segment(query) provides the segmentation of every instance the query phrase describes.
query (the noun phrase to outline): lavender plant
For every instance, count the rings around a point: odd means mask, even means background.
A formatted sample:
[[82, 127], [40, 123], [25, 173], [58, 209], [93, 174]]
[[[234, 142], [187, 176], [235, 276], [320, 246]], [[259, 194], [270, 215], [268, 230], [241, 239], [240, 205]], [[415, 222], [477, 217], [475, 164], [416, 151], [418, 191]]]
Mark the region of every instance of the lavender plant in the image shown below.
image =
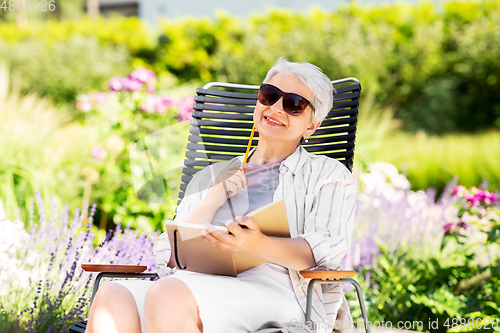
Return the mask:
[[95, 248], [93, 244], [94, 234], [89, 231], [96, 211], [96, 205], [88, 206], [88, 202], [82, 210], [76, 209], [71, 220], [67, 205], [60, 210], [51, 195], [50, 212], [45, 209], [41, 194], [37, 192], [36, 199], [31, 197], [29, 231], [24, 230], [22, 222], [6, 220], [5, 214], [0, 213], [0, 226], [2, 230], [2, 237], [15, 239], [1, 249], [0, 274], [0, 332], [67, 332], [73, 323], [82, 319], [88, 311], [91, 289], [95, 276], [91, 273], [84, 272], [79, 265], [83, 263], [106, 263], [144, 265], [148, 266], [148, 272], [154, 271], [155, 267], [152, 246], [158, 235], [154, 233], [147, 234], [127, 228], [123, 231], [118, 225], [115, 231], [110, 230], [103, 241]]
[[416, 258], [424, 258], [438, 252], [441, 238], [435, 235], [442, 235], [442, 228], [445, 222], [456, 216], [458, 211], [449, 198], [449, 188], [456, 184], [456, 179], [449, 184], [441, 199], [435, 202], [435, 190], [430, 188], [425, 191], [410, 191], [410, 184], [404, 175], [400, 174], [396, 167], [388, 163], [382, 162], [377, 162], [368, 165], [366, 172], [356, 172], [355, 176], [358, 186], [357, 202], [354, 229], [350, 248], [343, 262], [343, 268], [361, 270], [366, 267], [373, 267], [382, 246], [390, 252], [403, 247], [411, 248], [412, 256]]

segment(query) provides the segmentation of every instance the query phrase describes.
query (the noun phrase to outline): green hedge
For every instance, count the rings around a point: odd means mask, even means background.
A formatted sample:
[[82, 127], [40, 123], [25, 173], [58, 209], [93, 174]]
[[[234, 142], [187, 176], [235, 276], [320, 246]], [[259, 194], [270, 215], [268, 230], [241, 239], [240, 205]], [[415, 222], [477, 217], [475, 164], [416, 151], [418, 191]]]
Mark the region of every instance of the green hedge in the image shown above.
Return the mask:
[[[365, 91], [375, 94], [378, 103], [396, 106], [396, 116], [403, 120], [407, 130], [423, 129], [431, 134], [458, 131], [474, 131], [500, 127], [500, 96], [496, 93], [500, 87], [500, 18], [500, 0], [477, 2], [449, 2], [438, 12], [429, 2], [417, 5], [401, 4], [370, 7], [353, 4], [334, 12], [313, 12], [306, 14], [297, 14], [282, 10], [253, 15], [244, 23], [222, 14], [215, 19], [184, 19], [160, 22], [160, 32], [154, 32], [143, 22], [135, 18], [114, 18], [107, 20], [51, 21], [19, 29], [12, 23], [0, 23], [0, 42], [10, 46], [26, 43], [55, 43], [59, 41], [68, 41], [75, 35], [94, 36], [102, 47], [123, 46], [132, 58], [132, 68], [146, 65], [158, 73], [165, 71], [175, 74], [181, 81], [206, 81], [217, 80], [258, 84], [270, 66], [281, 56], [297, 61], [309, 61], [315, 63], [332, 78], [354, 76], [359, 78]], [[49, 95], [59, 101], [73, 102], [75, 94], [58, 95], [58, 89], [42, 89], [31, 83], [25, 83], [23, 87]], [[81, 59], [67, 59], [68, 65], [59, 65], [61, 70], [78, 66]], [[41, 75], [44, 70], [40, 69], [23, 78], [27, 82]], [[0, 57], [14, 58], [18, 55], [0, 51]], [[99, 77], [95, 84], [101, 86], [106, 83], [104, 77]], [[16, 68], [22, 68], [23, 64], [17, 61]], [[63, 82], [68, 78], [56, 76]], [[34, 59], [44, 55], [35, 54]], [[113, 68], [112, 62], [106, 63]]]

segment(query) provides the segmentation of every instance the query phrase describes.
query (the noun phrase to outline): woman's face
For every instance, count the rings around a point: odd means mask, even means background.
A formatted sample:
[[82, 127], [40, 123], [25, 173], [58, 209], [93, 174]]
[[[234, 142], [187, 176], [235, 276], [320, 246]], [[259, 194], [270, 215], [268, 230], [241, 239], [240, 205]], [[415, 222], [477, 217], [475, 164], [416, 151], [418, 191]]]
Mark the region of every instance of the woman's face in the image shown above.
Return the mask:
[[[295, 147], [299, 142], [302, 137], [308, 137], [314, 132], [321, 122], [317, 121], [312, 124], [313, 112], [309, 105], [299, 116], [291, 116], [283, 110], [283, 96], [276, 103], [270, 106], [266, 106], [257, 101], [253, 117], [254, 123], [256, 128], [259, 133], [259, 138], [269, 141], [275, 141], [288, 142]], [[277, 87], [285, 93], [294, 93], [305, 97], [307, 100], [312, 101], [312, 94], [305, 84], [299, 79], [292, 74], [284, 73], [278, 73], [267, 82]], [[275, 124], [267, 119], [271, 119], [281, 124]]]

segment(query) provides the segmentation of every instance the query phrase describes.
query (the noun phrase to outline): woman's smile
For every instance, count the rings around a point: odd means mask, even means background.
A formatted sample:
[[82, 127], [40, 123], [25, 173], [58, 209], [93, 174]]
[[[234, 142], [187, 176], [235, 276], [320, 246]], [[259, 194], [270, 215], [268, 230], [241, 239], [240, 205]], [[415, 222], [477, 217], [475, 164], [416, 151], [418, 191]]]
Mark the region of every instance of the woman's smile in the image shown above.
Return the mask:
[[286, 126], [284, 124], [275, 118], [270, 116], [264, 116], [265, 122], [265, 123], [270, 125], [271, 126], [282, 127]]

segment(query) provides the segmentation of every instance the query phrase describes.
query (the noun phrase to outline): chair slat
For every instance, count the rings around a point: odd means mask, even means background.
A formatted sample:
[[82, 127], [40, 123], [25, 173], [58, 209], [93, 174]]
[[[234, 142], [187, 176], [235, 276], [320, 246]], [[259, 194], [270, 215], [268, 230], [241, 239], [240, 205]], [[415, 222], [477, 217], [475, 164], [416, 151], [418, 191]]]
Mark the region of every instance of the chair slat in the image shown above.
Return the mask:
[[[204, 136], [204, 137], [197, 135], [191, 135], [187, 138], [189, 142], [193, 142], [216, 143], [225, 144], [237, 146], [245, 146], [245, 148], [248, 144], [248, 140], [244, 139], [219, 138], [213, 137]], [[257, 140], [252, 140], [252, 146], [256, 146], [258, 142]]]
[[248, 139], [250, 135], [251, 125], [251, 123], [248, 127], [248, 131], [235, 130], [227, 129], [222, 129], [224, 130], [218, 129], [201, 128], [197, 127], [190, 127], [189, 132], [194, 135], [214, 135], [232, 137], [245, 137]]
[[216, 97], [200, 96], [196, 96], [195, 99], [196, 102], [207, 103], [227, 104], [232, 105], [238, 105], [255, 106], [256, 104], [256, 100], [250, 99], [244, 99], [228, 98]]
[[192, 111], [192, 116], [197, 119], [224, 119], [233, 120], [252, 121], [253, 119], [253, 115], [251, 114], [244, 114], [222, 113], [206, 112], [198, 111]]
[[197, 95], [206, 95], [233, 98], [250, 99], [257, 100], [258, 95], [255, 93], [240, 93], [221, 90], [209, 89], [197, 88], [196, 91]]
[[308, 152], [324, 152], [342, 150], [349, 150], [354, 148], [354, 142], [350, 142], [346, 143], [341, 143], [326, 145], [318, 145], [314, 146], [304, 147]]
[[204, 126], [215, 127], [234, 128], [252, 128], [253, 123], [232, 122], [217, 121], [205, 120], [192, 119], [191, 121], [191, 125], [194, 126]]
[[357, 117], [350, 117], [348, 118], [341, 118], [325, 120], [322, 123], [322, 128], [329, 126], [341, 125], [348, 124], [355, 124], [357, 121]]
[[209, 159], [212, 160], [221, 160], [226, 161], [238, 156], [239, 155], [228, 155], [217, 153], [201, 153], [189, 151], [186, 152], [186, 157], [191, 158]]
[[347, 108], [354, 108], [358, 106], [359, 105], [359, 101], [358, 100], [354, 100], [352, 101], [334, 102], [332, 108], [333, 110]]
[[361, 89], [360, 84], [354, 84], [350, 85], [342, 87], [335, 87], [337, 94], [339, 94], [352, 91], [360, 91]]
[[338, 94], [334, 95], [334, 99], [333, 97], [334, 102], [345, 100], [350, 100], [359, 98], [360, 94], [359, 90], [355, 92], [350, 93]]
[[213, 164], [213, 162], [201, 160], [187, 159], [184, 162], [184, 166], [187, 167], [201, 167], [203, 168], [209, 165]]
[[219, 111], [230, 112], [249, 113], [253, 113], [254, 107], [232, 106], [219, 105], [207, 104], [201, 104], [197, 103], [193, 105], [193, 109], [198, 111], [205, 110], [210, 110]]
[[335, 142], [354, 141], [355, 137], [355, 133], [351, 133], [344, 135], [340, 135], [324, 137], [317, 138], [313, 137], [309, 137], [307, 145], [323, 144], [326, 143]]
[[356, 127], [355, 123], [353, 125], [328, 128], [323, 128], [321, 127], [316, 130], [314, 134], [318, 136], [339, 133], [345, 133], [354, 132], [356, 128]]
[[203, 144], [189, 143], [187, 144], [187, 148], [188, 150], [197, 151], [211, 151], [236, 153], [245, 153], [247, 147], [243, 146], [226, 146], [207, 144]]

